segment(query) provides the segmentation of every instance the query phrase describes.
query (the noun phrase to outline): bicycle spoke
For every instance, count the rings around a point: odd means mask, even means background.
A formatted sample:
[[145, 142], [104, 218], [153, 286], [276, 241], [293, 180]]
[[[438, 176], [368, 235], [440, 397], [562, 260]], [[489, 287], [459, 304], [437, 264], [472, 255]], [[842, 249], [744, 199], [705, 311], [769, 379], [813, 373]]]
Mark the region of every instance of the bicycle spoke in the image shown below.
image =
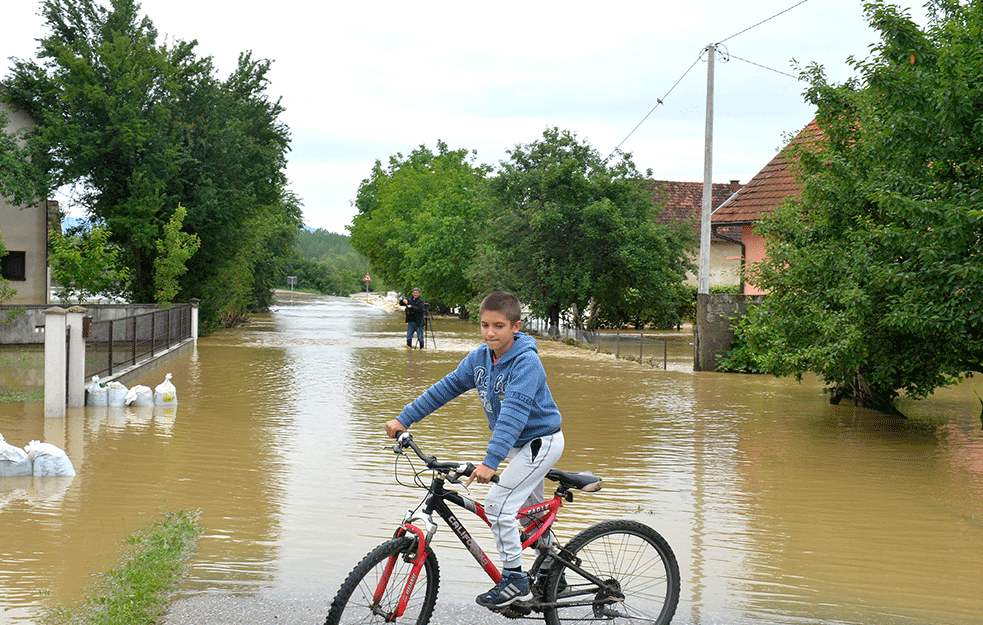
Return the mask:
[[[436, 559], [428, 549], [427, 559], [420, 570], [404, 613], [397, 619], [393, 618], [408, 581], [413, 574], [413, 564], [404, 557], [413, 544], [410, 539], [395, 539], [380, 546], [367, 555], [346, 580], [334, 601], [326, 623], [330, 625], [355, 625], [393, 622], [422, 625], [428, 621], [436, 600], [439, 574]], [[386, 577], [386, 572], [390, 565], [390, 558], [394, 559], [391, 564], [391, 572]], [[385, 579], [385, 588], [380, 588], [380, 584]]]
[[547, 583], [555, 585], [547, 589], [558, 602], [557, 608], [546, 611], [548, 624], [553, 625], [571, 622], [616, 620], [620, 623], [645, 623], [665, 625], [672, 618], [678, 598], [678, 567], [669, 547], [655, 531], [641, 524], [629, 521], [610, 521], [587, 529], [572, 540], [567, 549], [579, 559], [581, 568], [605, 583], [602, 587], [588, 582], [572, 569], [565, 569], [567, 588], [559, 592], [560, 577], [556, 575]]

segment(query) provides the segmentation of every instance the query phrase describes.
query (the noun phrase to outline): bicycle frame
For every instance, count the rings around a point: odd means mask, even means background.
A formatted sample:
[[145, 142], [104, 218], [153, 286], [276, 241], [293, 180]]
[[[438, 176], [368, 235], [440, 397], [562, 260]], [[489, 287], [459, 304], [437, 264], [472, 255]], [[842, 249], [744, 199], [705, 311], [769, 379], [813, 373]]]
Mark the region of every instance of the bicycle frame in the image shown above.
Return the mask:
[[[444, 488], [445, 476], [438, 474], [433, 477], [422, 508], [408, 511], [401, 525], [394, 533], [394, 538], [412, 534], [417, 538], [417, 551], [412, 561], [413, 567], [402, 592], [394, 617], [401, 617], [405, 610], [426, 557], [426, 549], [437, 527], [432, 518], [434, 511], [439, 515], [493, 582], [498, 583], [502, 577], [501, 573], [446, 503], [447, 501], [476, 515], [490, 527], [492, 522], [487, 518], [483, 504]], [[550, 528], [562, 506], [563, 495], [557, 491], [552, 499], [520, 509], [517, 517], [524, 528], [523, 549], [535, 545], [542, 535]], [[374, 603], [378, 603], [383, 595], [395, 563], [395, 555], [389, 561], [374, 594]]]

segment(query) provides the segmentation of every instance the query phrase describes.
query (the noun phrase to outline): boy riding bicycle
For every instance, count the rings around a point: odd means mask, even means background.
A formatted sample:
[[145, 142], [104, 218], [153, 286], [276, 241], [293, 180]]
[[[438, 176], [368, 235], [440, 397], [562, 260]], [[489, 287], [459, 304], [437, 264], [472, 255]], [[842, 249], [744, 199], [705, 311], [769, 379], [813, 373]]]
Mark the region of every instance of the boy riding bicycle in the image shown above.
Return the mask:
[[518, 299], [510, 293], [499, 291], [484, 297], [479, 312], [482, 336], [485, 344], [470, 352], [454, 370], [405, 407], [397, 418], [385, 424], [387, 435], [393, 437], [470, 389], [476, 389], [492, 431], [483, 462], [466, 482], [489, 483], [503, 461], [509, 460], [498, 481], [490, 486], [484, 504], [503, 567], [502, 579], [495, 587], [477, 597], [476, 602], [485, 607], [496, 608], [531, 599], [531, 579], [521, 568], [522, 544], [517, 513], [522, 507], [543, 501], [544, 477], [560, 457], [564, 445], [560, 413], [547, 386], [545, 370], [539, 358], [536, 340], [521, 332], [521, 309]]

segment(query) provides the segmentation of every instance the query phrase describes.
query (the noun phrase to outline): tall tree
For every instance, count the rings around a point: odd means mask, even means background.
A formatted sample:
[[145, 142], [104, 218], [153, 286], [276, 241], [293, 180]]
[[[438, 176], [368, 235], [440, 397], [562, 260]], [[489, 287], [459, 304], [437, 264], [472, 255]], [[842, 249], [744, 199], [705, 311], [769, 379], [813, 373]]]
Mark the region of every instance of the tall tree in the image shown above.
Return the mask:
[[478, 270], [482, 286], [510, 288], [537, 313], [545, 315], [555, 327], [562, 311], [572, 310], [579, 314], [604, 309], [610, 316], [631, 317], [640, 301], [655, 308], [662, 301], [671, 306], [666, 296], [684, 279], [689, 263], [684, 254], [692, 236], [683, 227], [658, 226], [654, 218], [658, 210], [629, 154], [619, 154], [613, 162], [604, 158], [585, 141], [579, 141], [574, 133], [553, 127], [545, 130], [540, 141], [515, 146], [490, 180], [489, 235]]
[[811, 66], [804, 74], [810, 83], [806, 98], [818, 107], [817, 120], [825, 139], [803, 146], [798, 153], [804, 185], [801, 199], [787, 202], [762, 228], [768, 240], [768, 261], [759, 266], [755, 282], [771, 291], [763, 305], [751, 313], [740, 330], [767, 370], [779, 376], [814, 371], [828, 383], [834, 403], [849, 396], [866, 406], [897, 414], [895, 400], [901, 392], [918, 399], [973, 372], [983, 372], [983, 77], [983, 1], [931, 0], [928, 4], [929, 26], [923, 31], [902, 10], [879, 1], [864, 5], [867, 18], [882, 38], [869, 59], [853, 62], [860, 78], [830, 85], [821, 66]]
[[290, 131], [278, 120], [283, 108], [266, 96], [268, 61], [256, 61], [244, 53], [235, 72], [225, 81], [217, 79], [211, 59], [194, 55], [195, 41], [159, 43], [157, 30], [135, 0], [111, 0], [109, 8], [94, 0], [44, 0], [41, 10], [50, 31], [41, 39], [37, 61], [17, 61], [8, 82], [8, 100], [27, 111], [37, 120], [37, 138], [47, 150], [46, 164], [56, 186], [74, 184], [91, 218], [106, 224], [123, 250], [132, 276], [131, 293], [135, 301], [153, 302], [155, 297], [153, 272], [157, 241], [180, 203], [189, 210], [184, 227], [203, 242], [181, 279], [179, 297], [200, 297], [205, 327], [256, 304], [257, 275], [271, 256], [293, 247], [276, 243], [279, 236], [291, 237], [299, 223], [299, 203], [288, 194], [283, 172]]
[[422, 145], [405, 158], [401, 153], [390, 157], [387, 168], [377, 160], [370, 176], [360, 186], [356, 201], [359, 211], [350, 227], [352, 247], [370, 261], [374, 270], [388, 283], [408, 292], [414, 286], [422, 287], [425, 296], [449, 307], [466, 306], [474, 298], [475, 292], [468, 279], [467, 270], [473, 258], [485, 218], [481, 198], [484, 179], [489, 167], [475, 163], [474, 154], [464, 150], [450, 150], [444, 142], [438, 141], [436, 153]]

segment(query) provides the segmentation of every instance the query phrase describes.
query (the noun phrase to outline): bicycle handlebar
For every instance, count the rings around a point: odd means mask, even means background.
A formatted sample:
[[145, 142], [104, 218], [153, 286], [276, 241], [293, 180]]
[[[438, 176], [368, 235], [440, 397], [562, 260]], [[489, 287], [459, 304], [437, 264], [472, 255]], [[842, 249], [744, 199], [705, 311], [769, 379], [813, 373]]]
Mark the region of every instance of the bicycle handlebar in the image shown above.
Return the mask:
[[[393, 449], [395, 453], [403, 453], [408, 446], [425, 463], [427, 467], [447, 476], [452, 482], [456, 482], [461, 478], [469, 478], [477, 467], [471, 463], [466, 463], [446, 461], [438, 461], [435, 456], [425, 454], [413, 440], [412, 435], [407, 431], [403, 431], [396, 436], [397, 444]], [[494, 475], [490, 481], [497, 483], [499, 479], [499, 475]]]

